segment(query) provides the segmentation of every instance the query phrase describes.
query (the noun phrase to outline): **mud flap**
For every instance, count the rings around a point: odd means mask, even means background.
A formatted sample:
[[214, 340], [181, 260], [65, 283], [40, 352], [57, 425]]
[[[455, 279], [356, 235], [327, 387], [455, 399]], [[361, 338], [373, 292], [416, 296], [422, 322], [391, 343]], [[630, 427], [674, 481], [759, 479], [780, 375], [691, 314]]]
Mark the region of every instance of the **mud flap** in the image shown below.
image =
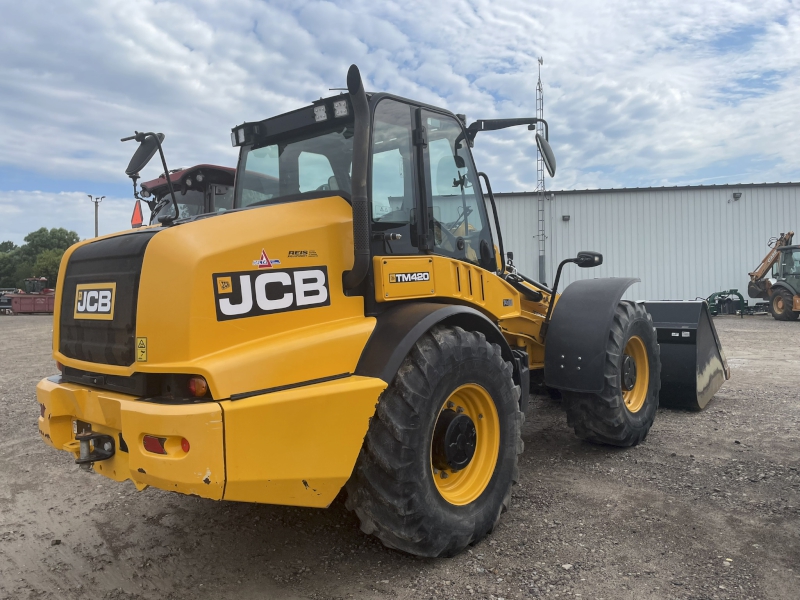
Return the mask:
[[699, 411], [703, 409], [725, 381], [730, 379], [730, 371], [706, 302], [702, 301], [649, 301], [644, 303], [656, 327], [661, 359], [661, 390], [659, 396], [661, 406]]

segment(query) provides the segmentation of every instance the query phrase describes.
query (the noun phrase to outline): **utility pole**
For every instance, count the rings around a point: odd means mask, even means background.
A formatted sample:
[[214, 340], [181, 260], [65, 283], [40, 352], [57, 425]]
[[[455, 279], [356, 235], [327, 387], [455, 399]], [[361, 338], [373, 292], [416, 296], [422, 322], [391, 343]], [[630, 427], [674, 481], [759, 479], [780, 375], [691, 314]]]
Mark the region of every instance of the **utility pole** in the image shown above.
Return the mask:
[[99, 204], [106, 196], [94, 196], [87, 194], [87, 195], [94, 204], [95, 206], [94, 215], [95, 213], [95, 237], [99, 237], [98, 230], [98, 208]]
[[[545, 224], [545, 191], [544, 162], [540, 152], [537, 150], [537, 183], [536, 187], [538, 222], [538, 280], [544, 284], [546, 280], [546, 247]], [[543, 57], [538, 57], [538, 78], [536, 90], [536, 117], [540, 120], [537, 124], [537, 132], [544, 137], [543, 122], [543, 90], [541, 78], [541, 67], [543, 64]]]

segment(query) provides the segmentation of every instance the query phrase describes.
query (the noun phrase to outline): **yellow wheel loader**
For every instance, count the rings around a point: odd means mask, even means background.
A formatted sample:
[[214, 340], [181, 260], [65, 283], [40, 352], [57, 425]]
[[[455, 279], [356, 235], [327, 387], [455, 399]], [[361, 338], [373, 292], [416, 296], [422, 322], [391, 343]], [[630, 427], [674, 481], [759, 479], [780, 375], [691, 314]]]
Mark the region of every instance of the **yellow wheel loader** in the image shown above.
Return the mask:
[[[569, 422], [582, 439], [629, 447], [645, 439], [656, 413], [661, 380], [660, 343], [646, 306], [620, 299], [634, 279], [582, 279], [556, 294], [561, 270], [568, 262], [590, 268], [603, 262], [599, 253], [584, 252], [561, 263], [553, 289], [520, 275], [506, 259], [488, 177], [477, 171], [470, 150], [479, 132], [520, 125], [535, 129], [538, 119], [481, 120], [467, 126], [463, 116], [386, 93], [366, 94], [356, 66], [347, 75], [347, 92], [282, 115], [234, 127], [231, 142], [240, 149], [232, 210], [181, 218], [177, 205], [154, 226], [81, 242], [65, 252], [58, 281], [53, 350], [61, 373], [38, 383], [39, 432], [47, 444], [72, 453], [80, 467], [116, 480], [219, 500], [325, 507], [346, 487], [348, 508], [356, 512], [363, 529], [390, 547], [420, 556], [452, 556], [489, 533], [508, 504], [522, 446], [521, 433], [531, 378], [561, 392]], [[167, 172], [159, 133], [136, 133], [140, 145], [126, 171], [133, 179], [157, 151]], [[546, 126], [536, 138], [551, 176], [556, 169]]]

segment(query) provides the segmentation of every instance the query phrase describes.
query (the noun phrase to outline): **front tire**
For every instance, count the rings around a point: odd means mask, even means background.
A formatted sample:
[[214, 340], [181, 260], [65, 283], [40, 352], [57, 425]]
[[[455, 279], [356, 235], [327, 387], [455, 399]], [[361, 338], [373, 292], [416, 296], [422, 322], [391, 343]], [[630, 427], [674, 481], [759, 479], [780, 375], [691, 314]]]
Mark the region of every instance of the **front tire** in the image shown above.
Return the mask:
[[796, 320], [800, 317], [800, 313], [792, 311], [793, 301], [793, 296], [787, 290], [780, 288], [772, 296], [770, 300], [770, 311], [774, 319], [782, 321], [791, 321]]
[[509, 504], [512, 484], [518, 479], [517, 455], [522, 451], [521, 426], [524, 417], [519, 409], [520, 388], [514, 384], [512, 364], [502, 358], [499, 346], [489, 343], [482, 333], [466, 331], [458, 327], [436, 327], [421, 337], [404, 361], [391, 385], [383, 393], [371, 422], [353, 474], [346, 487], [348, 496], [346, 506], [357, 514], [363, 532], [377, 536], [386, 546], [419, 556], [436, 557], [454, 556], [489, 533]]
[[589, 393], [562, 391], [568, 422], [578, 437], [596, 443], [625, 447], [634, 446], [644, 440], [652, 425], [657, 410], [660, 385], [660, 354], [655, 331], [652, 321], [643, 304], [623, 301], [617, 307], [607, 342], [604, 369], [604, 389], [599, 393]]

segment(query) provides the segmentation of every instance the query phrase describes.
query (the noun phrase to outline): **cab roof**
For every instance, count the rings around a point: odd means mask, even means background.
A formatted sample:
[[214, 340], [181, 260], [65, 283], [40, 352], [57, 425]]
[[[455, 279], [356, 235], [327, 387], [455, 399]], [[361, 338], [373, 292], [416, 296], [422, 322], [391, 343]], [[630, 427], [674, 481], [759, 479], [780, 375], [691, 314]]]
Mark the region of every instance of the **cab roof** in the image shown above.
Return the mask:
[[[233, 185], [235, 174], [234, 168], [208, 164], [202, 164], [191, 167], [176, 169], [169, 173], [170, 180], [174, 186], [178, 186], [184, 177], [195, 177], [200, 171], [205, 176], [209, 178], [209, 183], [216, 183], [224, 185]], [[163, 173], [159, 178], [148, 181], [141, 184], [141, 188], [153, 193], [157, 188], [168, 185]]]

